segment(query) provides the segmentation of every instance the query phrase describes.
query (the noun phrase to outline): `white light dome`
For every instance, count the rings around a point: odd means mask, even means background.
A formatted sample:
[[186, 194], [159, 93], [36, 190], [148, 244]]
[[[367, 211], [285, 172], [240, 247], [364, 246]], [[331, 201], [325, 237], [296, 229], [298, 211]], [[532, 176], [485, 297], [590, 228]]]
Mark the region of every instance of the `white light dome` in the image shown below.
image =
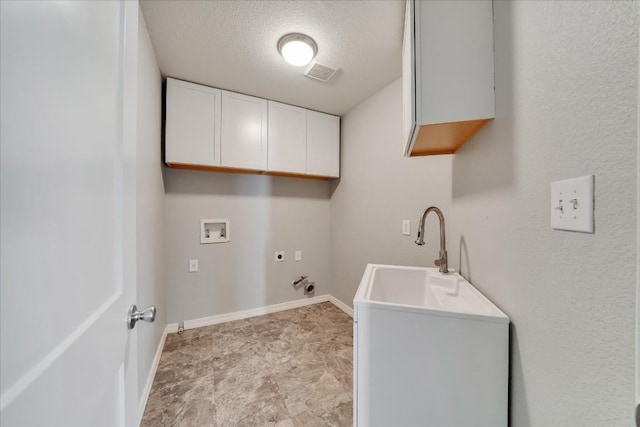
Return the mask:
[[317, 45], [311, 38], [303, 34], [295, 33], [284, 35], [278, 42], [278, 50], [285, 60], [290, 64], [296, 66], [303, 66], [311, 62], [317, 52]]

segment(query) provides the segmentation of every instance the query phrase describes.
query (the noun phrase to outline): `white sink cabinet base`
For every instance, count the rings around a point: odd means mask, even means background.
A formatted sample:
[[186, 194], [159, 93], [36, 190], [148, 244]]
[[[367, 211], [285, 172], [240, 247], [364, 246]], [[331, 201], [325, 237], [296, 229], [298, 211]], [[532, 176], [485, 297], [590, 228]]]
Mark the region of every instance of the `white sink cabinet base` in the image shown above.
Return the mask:
[[[437, 427], [460, 426], [484, 426], [491, 427], [508, 426], [508, 393], [509, 341], [508, 318], [459, 275], [450, 274], [458, 284], [461, 297], [466, 293], [483, 305], [475, 314], [472, 303], [470, 310], [450, 311], [446, 307], [430, 308], [433, 303], [438, 304], [437, 295], [443, 288], [438, 286], [434, 294], [430, 289], [430, 277], [440, 276], [435, 269], [373, 265], [368, 265], [354, 301], [354, 426], [432, 426]], [[400, 293], [405, 292], [405, 297], [411, 294], [403, 280], [424, 281], [426, 298], [413, 305], [373, 300], [376, 294], [384, 294], [374, 288], [376, 270], [383, 278], [387, 293], [396, 284]], [[450, 293], [455, 300], [455, 288]]]

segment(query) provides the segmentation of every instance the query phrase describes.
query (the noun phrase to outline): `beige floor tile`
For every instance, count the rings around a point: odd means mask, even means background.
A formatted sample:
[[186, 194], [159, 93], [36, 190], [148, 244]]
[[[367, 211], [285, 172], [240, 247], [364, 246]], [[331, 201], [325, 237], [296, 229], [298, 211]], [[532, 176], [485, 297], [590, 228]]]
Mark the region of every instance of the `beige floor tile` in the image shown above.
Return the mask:
[[182, 426], [275, 426], [279, 427], [316, 426], [352, 426], [352, 319], [330, 303], [322, 303], [296, 309], [185, 331], [182, 335], [170, 334], [167, 338], [143, 419], [142, 427]]

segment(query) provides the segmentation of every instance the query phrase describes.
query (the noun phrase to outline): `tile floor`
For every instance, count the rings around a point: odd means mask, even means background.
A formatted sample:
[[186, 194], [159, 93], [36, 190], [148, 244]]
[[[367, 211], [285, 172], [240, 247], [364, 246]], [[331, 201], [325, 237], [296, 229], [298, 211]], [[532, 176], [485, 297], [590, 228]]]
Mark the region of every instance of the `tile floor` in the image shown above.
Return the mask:
[[352, 319], [332, 304], [328, 302], [262, 316], [185, 331], [182, 335], [168, 334], [142, 422], [142, 427], [180, 426], [352, 426]]

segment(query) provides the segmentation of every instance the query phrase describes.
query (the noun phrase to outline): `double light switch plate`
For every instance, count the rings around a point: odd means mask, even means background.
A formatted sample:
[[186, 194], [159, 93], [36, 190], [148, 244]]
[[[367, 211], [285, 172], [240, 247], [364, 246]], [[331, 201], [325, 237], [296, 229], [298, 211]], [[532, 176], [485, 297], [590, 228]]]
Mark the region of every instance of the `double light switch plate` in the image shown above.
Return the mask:
[[551, 182], [551, 226], [553, 229], [592, 233], [594, 232], [594, 175], [580, 177], [558, 181]]

